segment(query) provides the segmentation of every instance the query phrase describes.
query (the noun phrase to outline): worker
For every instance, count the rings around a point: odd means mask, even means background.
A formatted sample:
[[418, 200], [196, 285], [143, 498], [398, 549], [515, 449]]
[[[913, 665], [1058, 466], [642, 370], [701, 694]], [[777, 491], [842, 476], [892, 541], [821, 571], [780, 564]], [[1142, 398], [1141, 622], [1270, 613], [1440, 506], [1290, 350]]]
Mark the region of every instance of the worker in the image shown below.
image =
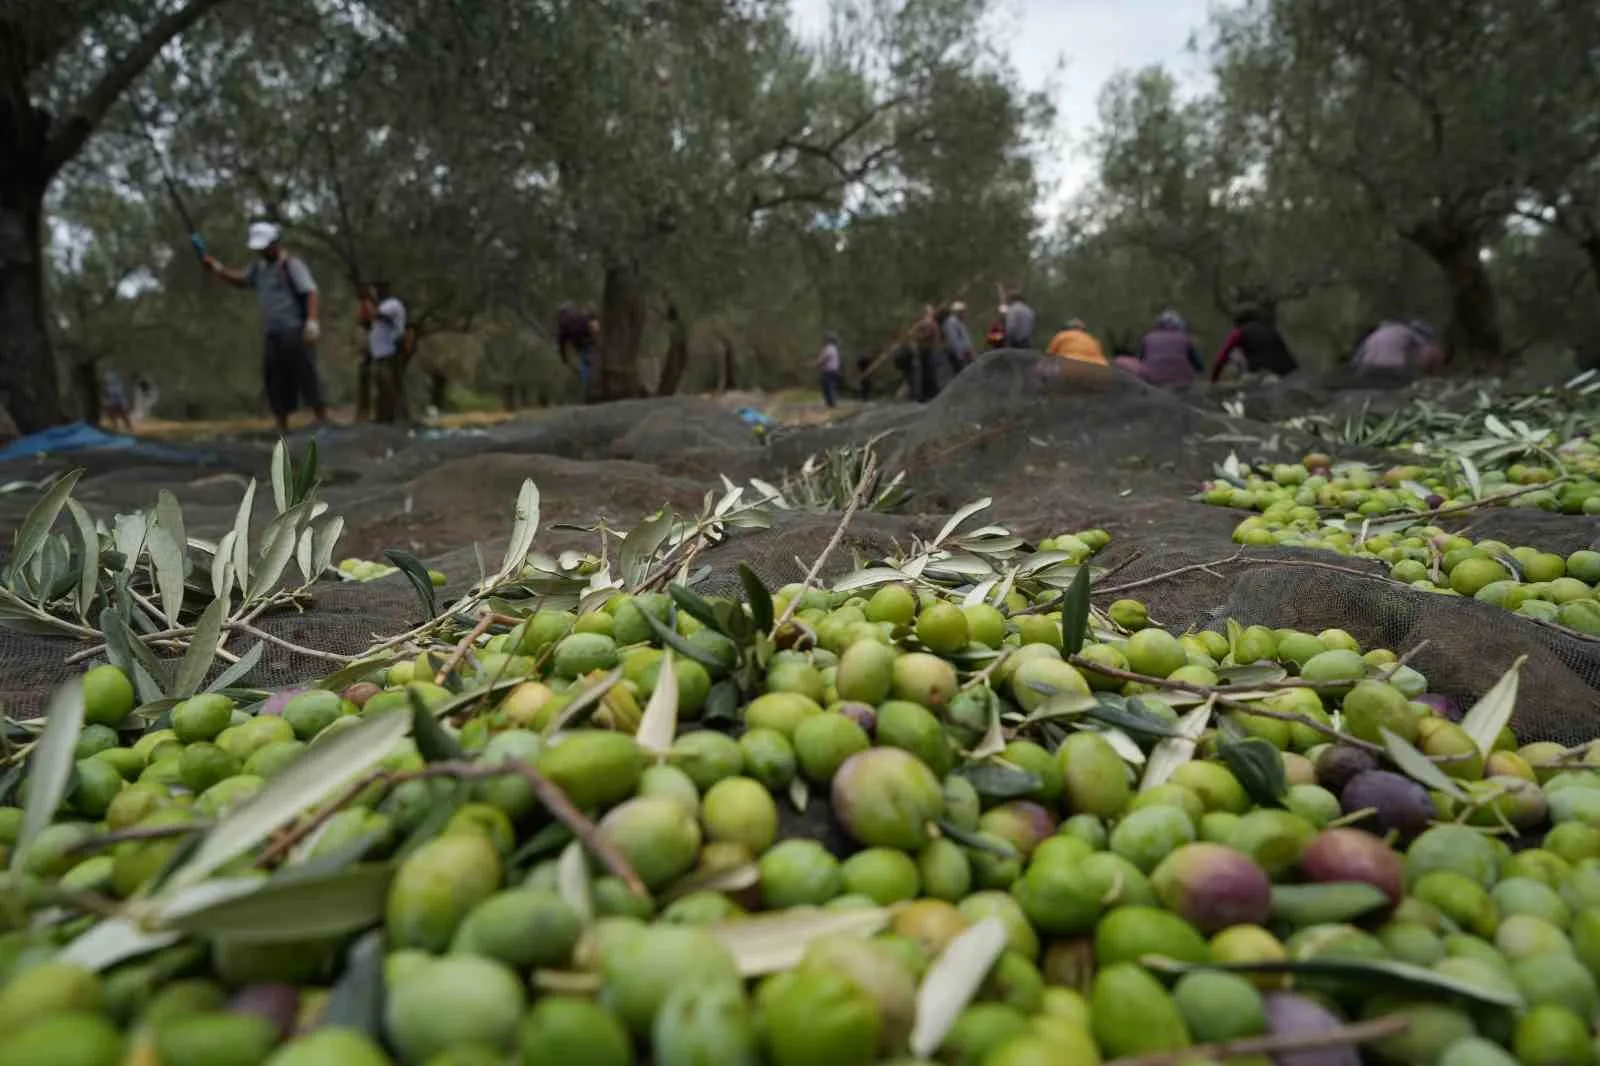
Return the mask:
[[1049, 354], [1075, 361], [1103, 366], [1109, 365], [1102, 346], [1098, 340], [1087, 331], [1085, 323], [1080, 318], [1070, 318], [1062, 329], [1053, 337], [1047, 349]]
[[1174, 311], [1168, 310], [1159, 314], [1154, 328], [1140, 339], [1138, 355], [1138, 376], [1148, 384], [1163, 387], [1175, 387], [1192, 383], [1204, 368], [1184, 319]]
[[1036, 316], [1034, 311], [1025, 301], [1022, 292], [1014, 292], [1008, 296], [1005, 305], [1005, 344], [1007, 348], [1025, 350], [1031, 348]]
[[328, 420], [316, 365], [316, 344], [320, 336], [319, 316], [320, 296], [316, 283], [305, 263], [282, 247], [280, 228], [268, 222], [256, 222], [249, 227], [247, 246], [257, 257], [247, 268], [240, 270], [227, 267], [210, 254], [202, 260], [207, 271], [238, 288], [251, 288], [257, 292], [263, 338], [263, 376], [268, 402], [279, 433], [288, 433], [288, 418], [303, 402], [312, 408], [318, 424], [326, 425]]
[[1246, 308], [1235, 315], [1235, 326], [1224, 341], [1212, 365], [1209, 380], [1215, 383], [1230, 366], [1240, 373], [1269, 374], [1285, 377], [1298, 371], [1298, 364], [1270, 316], [1253, 308]]
[[965, 320], [966, 304], [956, 300], [950, 305], [941, 325], [946, 355], [953, 376], [958, 374], [975, 360], [975, 352]]

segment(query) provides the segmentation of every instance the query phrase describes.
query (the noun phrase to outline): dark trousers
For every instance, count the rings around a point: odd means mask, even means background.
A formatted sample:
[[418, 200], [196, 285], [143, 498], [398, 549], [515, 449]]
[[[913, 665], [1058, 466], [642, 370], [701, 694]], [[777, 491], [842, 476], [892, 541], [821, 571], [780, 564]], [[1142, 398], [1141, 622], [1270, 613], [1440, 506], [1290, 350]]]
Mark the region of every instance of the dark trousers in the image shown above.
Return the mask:
[[917, 362], [917, 389], [914, 399], [920, 402], [931, 401], [938, 393], [940, 386], [938, 370], [938, 354], [936, 350], [929, 349], [918, 353]]
[[826, 370], [821, 374], [821, 388], [825, 406], [832, 407], [836, 405], [838, 392], [842, 379], [841, 373], [836, 370]]
[[392, 423], [404, 415], [403, 402], [400, 389], [400, 364], [398, 355], [371, 361], [370, 373], [374, 387], [374, 412], [376, 421], [382, 423]]
[[278, 334], [264, 337], [263, 378], [269, 406], [275, 419], [283, 423], [302, 403], [321, 414], [323, 402], [315, 360], [315, 349], [296, 334]]

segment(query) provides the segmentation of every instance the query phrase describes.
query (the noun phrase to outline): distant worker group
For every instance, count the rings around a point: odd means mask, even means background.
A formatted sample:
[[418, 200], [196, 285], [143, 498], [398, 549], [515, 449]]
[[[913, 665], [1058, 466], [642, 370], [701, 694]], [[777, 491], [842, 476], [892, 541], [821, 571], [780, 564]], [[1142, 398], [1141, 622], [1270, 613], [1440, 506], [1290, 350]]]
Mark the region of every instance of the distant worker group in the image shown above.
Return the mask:
[[[1079, 363], [1117, 369], [1155, 387], [1178, 388], [1201, 382], [1260, 375], [1287, 378], [1299, 373], [1300, 365], [1269, 312], [1247, 307], [1235, 315], [1232, 327], [1208, 365], [1185, 318], [1175, 310], [1164, 310], [1133, 346], [1110, 357], [1082, 318], [1069, 317], [1043, 348], [1048, 355]], [[914, 402], [929, 402], [945, 384], [978, 357], [965, 324], [966, 305], [958, 301], [935, 309], [931, 304], [891, 351], [900, 379], [899, 392]], [[1431, 329], [1421, 320], [1388, 319], [1365, 331], [1349, 364], [1358, 375], [1413, 375], [1438, 371], [1444, 359]], [[1021, 292], [1013, 292], [1000, 304], [984, 335], [987, 350], [1032, 350], [1036, 315]], [[834, 407], [843, 386], [841, 349], [838, 335], [829, 331], [818, 359], [824, 403]], [[861, 399], [871, 399], [874, 360], [864, 355], [856, 361]]]

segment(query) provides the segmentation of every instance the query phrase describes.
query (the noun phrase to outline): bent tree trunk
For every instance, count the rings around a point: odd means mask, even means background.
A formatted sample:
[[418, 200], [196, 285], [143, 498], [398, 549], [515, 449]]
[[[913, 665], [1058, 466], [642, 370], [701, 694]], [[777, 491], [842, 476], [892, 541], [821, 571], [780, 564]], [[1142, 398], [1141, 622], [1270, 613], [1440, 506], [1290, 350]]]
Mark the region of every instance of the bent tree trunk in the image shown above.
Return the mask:
[[[63, 421], [58, 373], [46, 319], [42, 254], [43, 184], [29, 181], [24, 174], [0, 173], [0, 405], [7, 407], [22, 433], [36, 432]], [[0, 137], [0, 159], [11, 153], [14, 160], [23, 159], [24, 147]]]
[[601, 311], [600, 362], [596, 398], [602, 401], [612, 401], [639, 397], [642, 393], [637, 360], [643, 337], [646, 306], [645, 296], [637, 263], [629, 261], [610, 265], [605, 269]]
[[675, 303], [669, 303], [667, 312], [668, 324], [668, 346], [656, 392], [656, 396], [670, 396], [676, 393], [686, 372], [689, 355], [689, 327]]
[[1502, 372], [1507, 365], [1493, 284], [1481, 257], [1481, 242], [1460, 227], [1446, 223], [1430, 222], [1418, 227], [1411, 235], [1413, 242], [1438, 265], [1443, 273], [1450, 292], [1451, 316], [1446, 335], [1446, 349], [1451, 365], [1477, 371]]

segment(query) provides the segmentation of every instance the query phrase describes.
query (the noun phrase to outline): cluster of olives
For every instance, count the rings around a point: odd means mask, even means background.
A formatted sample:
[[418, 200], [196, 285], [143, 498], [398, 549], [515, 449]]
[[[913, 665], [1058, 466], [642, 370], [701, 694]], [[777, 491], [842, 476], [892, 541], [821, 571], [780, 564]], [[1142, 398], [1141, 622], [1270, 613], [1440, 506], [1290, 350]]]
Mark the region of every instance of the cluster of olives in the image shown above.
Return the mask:
[[[13, 906], [0, 917], [0, 1063], [33, 1066], [411, 1066], [679, 1064], [1054, 1066], [1194, 1048], [1193, 1062], [1226, 1060], [1228, 1041], [1316, 1034], [1368, 1019], [1397, 1018], [1361, 1054], [1396, 1066], [1565, 1066], [1595, 1063], [1600, 964], [1600, 753], [1518, 741], [1507, 728], [1483, 747], [1419, 672], [1335, 629], [1316, 634], [1254, 626], [1177, 634], [1150, 625], [1142, 603], [1121, 599], [1105, 612], [1116, 627], [1069, 648], [1052, 588], [962, 606], [956, 590], [891, 584], [859, 591], [788, 587], [773, 596], [775, 614], [797, 607], [773, 648], [743, 626], [711, 627], [661, 594], [620, 595], [582, 615], [545, 608], [480, 641], [444, 687], [434, 653], [394, 662], [336, 686], [280, 693], [252, 708], [209, 693], [152, 714], [113, 665], [88, 670], [75, 779], [52, 823], [17, 848], [30, 781], [0, 818]], [[408, 715], [436, 707], [456, 765], [529, 767], [589, 817], [620, 870], [590, 855], [574, 868], [552, 813], [524, 773], [422, 776], [424, 737], [396, 741], [374, 779], [266, 864], [384, 863], [394, 871], [372, 929], [332, 937], [192, 937], [93, 973], [58, 953], [96, 920], [74, 901], [138, 901], [175, 861], [186, 838], [158, 832], [222, 820], [315, 748], [375, 717]], [[382, 937], [382, 1012], [369, 1027], [326, 1009], [358, 938]], [[968, 933], [999, 928], [1004, 941], [953, 1006], [918, 994]], [[758, 964], [741, 944], [740, 925], [782, 914], [796, 949], [783, 967]], [[664, 677], [676, 687], [676, 734], [662, 751], [634, 737]], [[1044, 549], [1087, 560], [1105, 539], [1095, 531], [1053, 538]], [[1445, 781], [1389, 761], [1398, 744], [1443, 772]], [[259, 847], [218, 876], [263, 876]], [[1307, 1063], [1358, 1061], [1333, 1039]], [[864, 921], [849, 932], [820, 920], [854, 912]]]
[[[1565, 557], [1530, 546], [1512, 546], [1489, 538], [1476, 541], [1423, 522], [1397, 529], [1393, 520], [1438, 498], [1422, 500], [1403, 489], [1371, 489], [1371, 473], [1359, 467], [1332, 481], [1306, 473], [1307, 466], [1283, 466], [1276, 469], [1273, 481], [1257, 478], [1249, 489], [1213, 487], [1203, 493], [1205, 502], [1260, 511], [1241, 521], [1233, 533], [1234, 542], [1247, 546], [1309, 547], [1387, 562], [1392, 578], [1424, 591], [1466, 596], [1589, 635], [1600, 635], [1600, 551], [1578, 550]], [[1348, 507], [1356, 496], [1364, 499], [1346, 519], [1330, 524], [1318, 506]], [[1386, 483], [1411, 481], [1418, 468], [1396, 468], [1383, 476]], [[1537, 492], [1511, 499], [1510, 506], [1537, 506]], [[1587, 504], [1573, 508], [1571, 495], [1562, 497], [1561, 509], [1575, 514]], [[1587, 493], [1590, 481], [1566, 486], [1574, 494]], [[1600, 509], [1600, 495], [1584, 495], [1595, 502]], [[1363, 488], [1343, 487], [1341, 483], [1367, 485]], [[1309, 456], [1308, 465], [1323, 457]]]
[[1273, 464], [1269, 473], [1250, 471], [1243, 475], [1244, 487], [1221, 480], [1204, 484], [1199, 497], [1207, 504], [1262, 511], [1286, 502], [1293, 506], [1340, 510], [1365, 518], [1471, 505], [1488, 496], [1507, 495], [1505, 505], [1577, 515], [1600, 515], [1600, 462], [1567, 468], [1564, 476], [1551, 467], [1518, 463], [1481, 470], [1476, 496], [1466, 479], [1446, 465], [1431, 466], [1401, 465], [1379, 472], [1359, 463], [1336, 464], [1324, 453], [1311, 453], [1299, 463]]
[[[398, 573], [398, 568], [388, 563], [352, 558], [341, 559], [337, 567], [340, 574], [346, 579], [365, 582], [377, 580]], [[436, 570], [428, 570], [428, 576], [434, 587], [441, 587], [447, 582], [447, 576]]]

